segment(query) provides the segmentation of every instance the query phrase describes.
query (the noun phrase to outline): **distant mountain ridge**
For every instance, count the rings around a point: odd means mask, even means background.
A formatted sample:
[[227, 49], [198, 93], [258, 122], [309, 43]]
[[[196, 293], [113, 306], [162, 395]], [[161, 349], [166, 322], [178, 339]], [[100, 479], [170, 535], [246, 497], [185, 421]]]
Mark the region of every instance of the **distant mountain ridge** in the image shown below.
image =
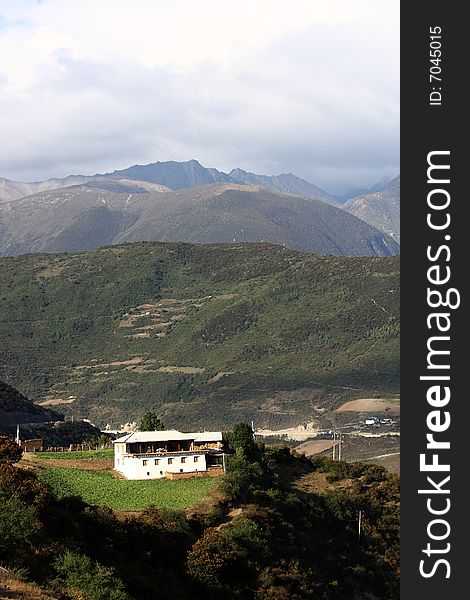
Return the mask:
[[120, 178], [97, 175], [95, 176], [71, 176], [61, 179], [50, 179], [39, 182], [28, 183], [8, 180], [0, 177], [0, 204], [33, 195], [86, 184], [90, 188], [97, 188], [105, 189], [109, 191], [139, 193], [154, 191], [168, 191], [168, 188], [160, 184], [132, 179]]
[[158, 162], [145, 165], [135, 165], [125, 169], [104, 174], [105, 177], [115, 178], [119, 179], [123, 177], [130, 179], [142, 180], [161, 184], [173, 190], [176, 190], [214, 183], [233, 183], [233, 179], [229, 175], [212, 168], [205, 168], [195, 159], [185, 162], [168, 161], [162, 162]]
[[[89, 250], [105, 245], [138, 241], [179, 241], [198, 243], [268, 242], [312, 253], [338, 255], [386, 256], [398, 253], [399, 247], [391, 238], [347, 212], [320, 200], [305, 198], [256, 185], [225, 183], [210, 184], [176, 190], [135, 193], [132, 179], [93, 179], [85, 184], [37, 194], [0, 205], [0, 255], [6, 256], [37, 252], [63, 252]], [[118, 185], [119, 191], [112, 190], [113, 185]]]
[[0, 177], [0, 203], [13, 200], [43, 191], [47, 191], [69, 186], [82, 184], [90, 179], [84, 176], [70, 176], [65, 178], [59, 179], [54, 178], [38, 182], [29, 183], [10, 180]]
[[282, 192], [293, 193], [302, 197], [322, 200], [331, 204], [339, 206], [341, 203], [338, 198], [328, 193], [316, 186], [296, 176], [291, 173], [274, 176], [256, 175], [257, 174], [247, 172], [241, 169], [233, 169], [230, 173], [230, 177], [236, 182], [247, 184], [256, 184], [275, 189]]
[[228, 174], [213, 168], [205, 168], [195, 159], [184, 162], [169, 161], [152, 163], [145, 165], [137, 165], [107, 173], [90, 176], [75, 175], [60, 179], [52, 179], [31, 183], [18, 182], [0, 178], [0, 203], [17, 199], [44, 191], [48, 191], [56, 189], [98, 181], [102, 184], [110, 180], [130, 180], [160, 185], [173, 190], [195, 187], [206, 184], [221, 183], [252, 184], [262, 185], [283, 192], [292, 193], [306, 197], [319, 199], [335, 205], [341, 204], [337, 198], [314, 185], [290, 173], [273, 176], [259, 175], [247, 172], [241, 169], [234, 169]]
[[382, 231], [400, 243], [400, 176], [398, 176], [381, 188], [374, 192], [358, 196], [349, 200], [344, 206], [345, 210]]

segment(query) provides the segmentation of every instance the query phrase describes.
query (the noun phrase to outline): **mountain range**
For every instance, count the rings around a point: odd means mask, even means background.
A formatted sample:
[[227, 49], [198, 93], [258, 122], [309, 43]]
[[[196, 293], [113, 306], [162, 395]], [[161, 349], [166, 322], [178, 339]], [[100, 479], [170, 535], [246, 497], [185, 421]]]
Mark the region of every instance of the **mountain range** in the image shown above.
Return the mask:
[[399, 252], [399, 177], [384, 186], [372, 188], [368, 193], [351, 199], [342, 206], [341, 199], [290, 173], [274, 176], [257, 175], [237, 168], [228, 173], [202, 166], [196, 159], [185, 162], [168, 161], [130, 167], [110, 173], [87, 176], [78, 175], [32, 183], [16, 182], [0, 178], [0, 255], [13, 255], [31, 252], [88, 250], [102, 245], [142, 240], [181, 241], [196, 243], [270, 242], [307, 252], [340, 255], [391, 255]]
[[83, 184], [46, 191], [41, 191], [27, 197], [0, 204], [0, 255], [6, 256], [37, 252], [66, 252], [92, 249], [103, 245], [135, 241], [180, 241], [196, 243], [269, 242], [287, 246], [297, 250], [323, 254], [383, 256], [399, 253], [398, 244], [384, 233], [338, 207], [313, 198], [307, 198], [251, 184], [215, 183], [173, 190], [158, 183], [131, 179], [126, 172], [127, 178], [109, 177], [94, 178]]
[[320, 199], [335, 205], [342, 204], [339, 199], [314, 185], [290, 173], [273, 176], [258, 175], [239, 169], [234, 169], [228, 174], [213, 168], [204, 168], [196, 159], [185, 162], [170, 161], [153, 163], [146, 165], [135, 165], [122, 170], [117, 170], [111, 173], [90, 176], [74, 175], [61, 179], [56, 178], [32, 183], [28, 183], [13, 181], [0, 177], [0, 203], [16, 199], [33, 194], [86, 183], [92, 185], [97, 182], [102, 183], [111, 179], [126, 180], [137, 180], [140, 186], [142, 182], [158, 184], [172, 190], [176, 190], [215, 183], [257, 184], [283, 192], [293, 193], [308, 198]]

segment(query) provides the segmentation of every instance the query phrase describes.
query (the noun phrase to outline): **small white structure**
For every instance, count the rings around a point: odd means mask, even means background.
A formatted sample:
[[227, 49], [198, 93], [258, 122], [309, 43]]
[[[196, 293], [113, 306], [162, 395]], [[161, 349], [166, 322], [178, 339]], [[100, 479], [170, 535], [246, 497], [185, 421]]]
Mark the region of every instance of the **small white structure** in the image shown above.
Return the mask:
[[114, 440], [114, 468], [128, 479], [137, 480], [167, 477], [174, 479], [186, 477], [196, 473], [205, 472], [211, 475], [223, 474], [222, 432], [206, 432], [184, 433], [174, 430], [167, 431], [133, 432]]

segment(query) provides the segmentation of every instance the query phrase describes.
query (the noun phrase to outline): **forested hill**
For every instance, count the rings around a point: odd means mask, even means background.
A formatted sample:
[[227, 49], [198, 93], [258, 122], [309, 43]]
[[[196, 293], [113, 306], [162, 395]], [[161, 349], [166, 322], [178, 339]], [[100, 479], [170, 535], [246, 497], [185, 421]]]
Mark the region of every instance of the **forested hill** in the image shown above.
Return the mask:
[[258, 425], [295, 425], [339, 404], [342, 400], [398, 393], [399, 372], [399, 258], [339, 257], [310, 255], [267, 244], [198, 245], [145, 242], [108, 247], [77, 254], [28, 255], [0, 260], [0, 376], [34, 400], [44, 402], [61, 412], [87, 418], [101, 425], [137, 420], [146, 410], [156, 410], [169, 427], [224, 427], [244, 419], [255, 419]]

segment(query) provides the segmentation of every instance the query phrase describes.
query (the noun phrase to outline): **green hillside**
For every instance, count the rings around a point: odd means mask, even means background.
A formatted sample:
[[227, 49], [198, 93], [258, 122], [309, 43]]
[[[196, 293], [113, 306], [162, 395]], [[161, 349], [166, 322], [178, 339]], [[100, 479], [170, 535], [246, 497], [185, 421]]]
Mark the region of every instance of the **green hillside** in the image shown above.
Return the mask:
[[168, 427], [223, 427], [244, 419], [255, 419], [257, 426], [295, 425], [314, 419], [346, 399], [391, 395], [398, 392], [399, 367], [399, 258], [335, 257], [309, 255], [266, 244], [200, 245], [144, 242], [104, 248], [81, 254], [33, 255], [0, 259], [0, 337], [4, 342], [0, 350], [0, 378], [45, 406], [99, 423], [116, 425], [137, 419], [149, 409], [157, 411]]

